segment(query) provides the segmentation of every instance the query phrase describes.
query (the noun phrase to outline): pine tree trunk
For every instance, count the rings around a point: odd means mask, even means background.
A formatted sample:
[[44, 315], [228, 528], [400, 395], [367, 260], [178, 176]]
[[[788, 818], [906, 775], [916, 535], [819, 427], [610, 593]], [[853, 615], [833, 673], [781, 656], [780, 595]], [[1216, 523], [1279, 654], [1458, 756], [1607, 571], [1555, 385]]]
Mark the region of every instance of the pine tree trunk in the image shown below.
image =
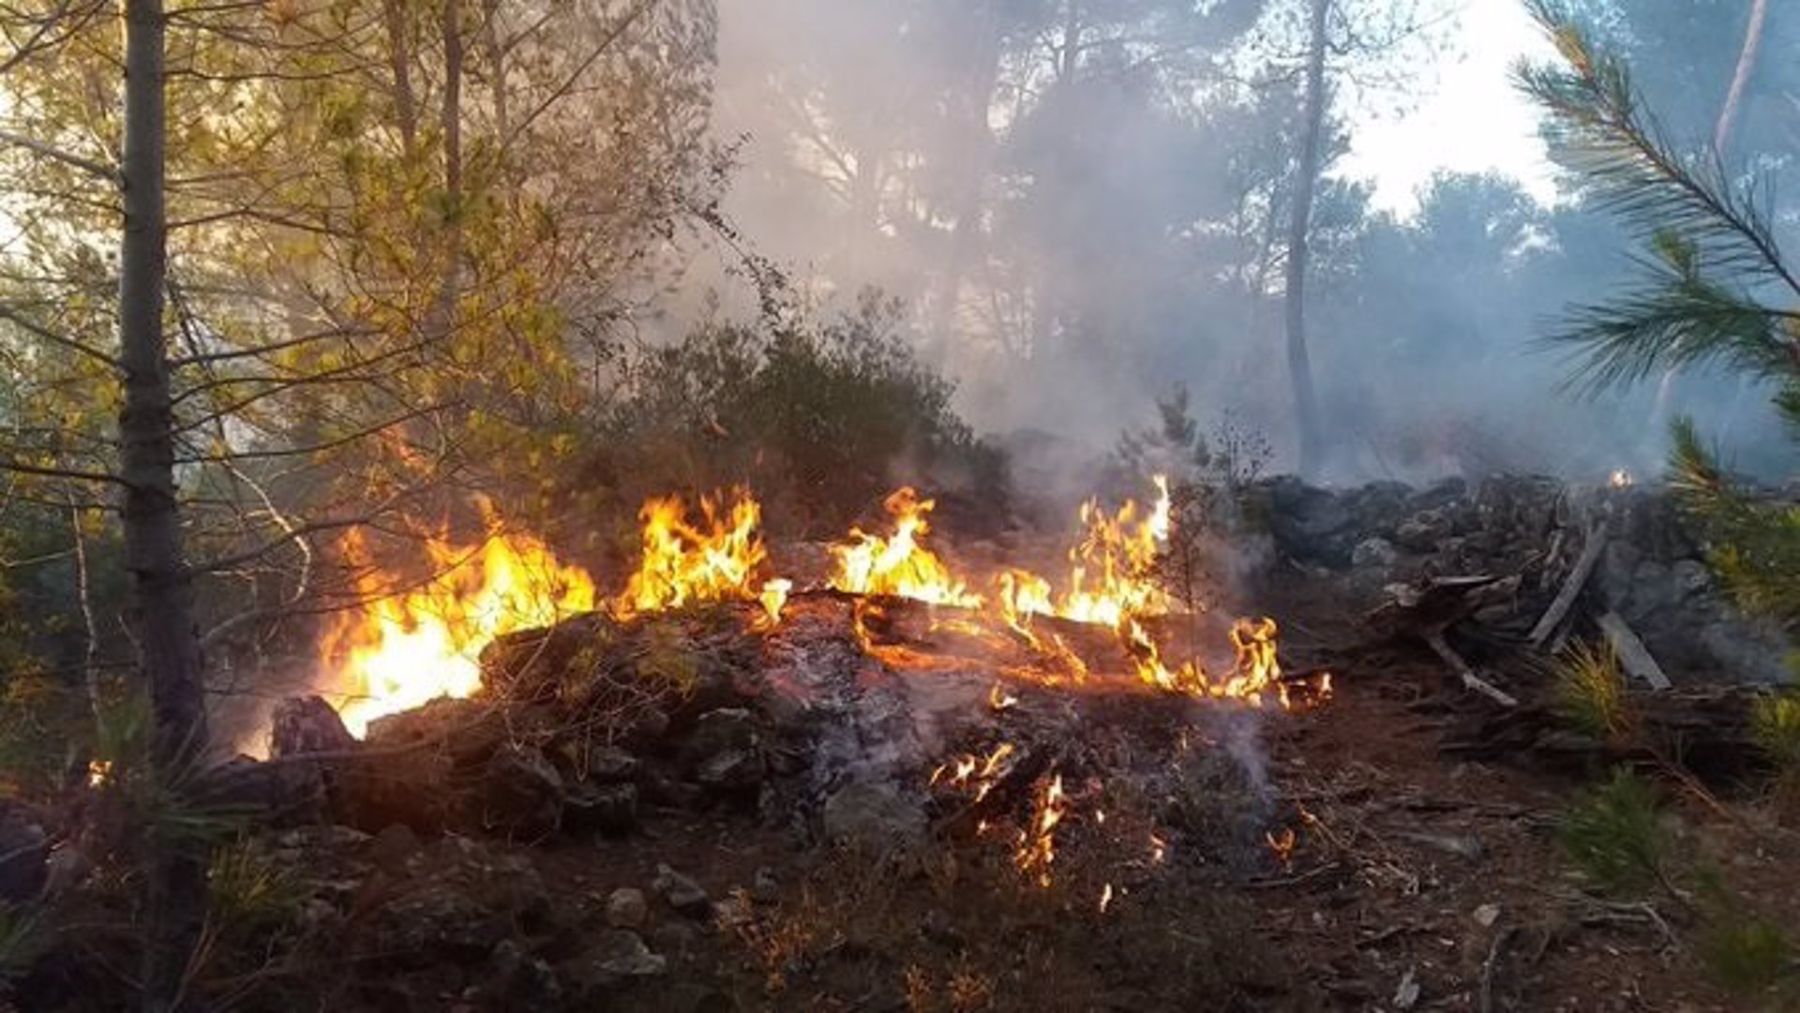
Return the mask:
[[1309, 264], [1309, 235], [1314, 195], [1319, 174], [1326, 103], [1324, 65], [1327, 44], [1326, 27], [1331, 0], [1314, 0], [1311, 12], [1311, 36], [1306, 77], [1305, 120], [1297, 168], [1287, 247], [1285, 306], [1287, 358], [1294, 395], [1299, 442], [1298, 472], [1303, 475], [1316, 474], [1325, 450], [1322, 425], [1305, 331], [1305, 287]]
[[443, 179], [449, 218], [443, 238], [443, 263], [436, 300], [429, 313], [428, 336], [435, 344], [446, 345], [455, 330], [457, 305], [461, 297], [461, 268], [463, 252], [464, 205], [461, 100], [464, 66], [463, 33], [460, 18], [460, 0], [444, 0], [440, 29], [444, 53], [444, 79], [440, 123], [444, 153]]
[[1767, 0], [1753, 0], [1749, 22], [1731, 83], [1716, 124], [1713, 145], [1715, 155], [1722, 160], [1726, 157], [1741, 105], [1760, 52], [1767, 15]]
[[[164, 51], [165, 19], [162, 0], [126, 0], [125, 119], [122, 176], [124, 223], [121, 249], [120, 334], [125, 389], [120, 423], [121, 476], [125, 484], [123, 535], [142, 676], [147, 680], [152, 714], [150, 757], [152, 774], [165, 785], [177, 783], [180, 770], [197, 761], [207, 742], [200, 653], [192, 615], [191, 576], [185, 564], [175, 481], [171, 391], [163, 322], [166, 261]], [[144, 1008], [164, 1011], [178, 1005], [188, 963], [204, 916], [204, 857], [152, 834], [146, 838], [149, 925], [145, 959]]]

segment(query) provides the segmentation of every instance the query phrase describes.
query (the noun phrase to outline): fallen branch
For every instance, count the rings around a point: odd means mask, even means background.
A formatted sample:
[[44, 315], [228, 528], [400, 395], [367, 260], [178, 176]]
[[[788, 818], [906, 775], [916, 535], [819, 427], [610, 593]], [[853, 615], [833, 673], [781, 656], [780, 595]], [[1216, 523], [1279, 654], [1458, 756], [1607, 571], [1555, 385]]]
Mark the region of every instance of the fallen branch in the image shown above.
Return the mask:
[[1533, 648], [1541, 648], [1566, 618], [1592, 574], [1606, 543], [1604, 526], [1596, 524], [1590, 528], [1583, 550], [1557, 595], [1528, 636]]
[[1673, 688], [1673, 684], [1644, 644], [1620, 614], [1609, 610], [1597, 619], [1597, 624], [1611, 645], [1621, 663], [1630, 674], [1644, 681], [1657, 690], [1668, 690]]
[[1505, 946], [1518, 929], [1512, 926], [1508, 926], [1496, 934], [1491, 944], [1481, 970], [1476, 1008], [1479, 1013], [1490, 1013], [1493, 1009], [1493, 979], [1495, 970]]
[[1472, 668], [1446, 641], [1441, 631], [1433, 631], [1425, 634], [1425, 640], [1439, 656], [1456, 671], [1465, 687], [1482, 694], [1507, 707], [1518, 707], [1517, 699], [1477, 675]]

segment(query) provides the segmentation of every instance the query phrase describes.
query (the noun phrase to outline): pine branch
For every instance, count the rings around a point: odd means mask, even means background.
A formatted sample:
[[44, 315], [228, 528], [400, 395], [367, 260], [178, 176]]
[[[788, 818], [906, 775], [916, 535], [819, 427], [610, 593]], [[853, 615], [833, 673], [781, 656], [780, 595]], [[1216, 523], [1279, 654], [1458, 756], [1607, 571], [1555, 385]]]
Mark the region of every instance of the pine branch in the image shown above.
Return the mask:
[[1778, 281], [1793, 295], [1800, 298], [1800, 281], [1788, 268], [1752, 185], [1733, 185], [1717, 155], [1709, 151], [1699, 158], [1683, 157], [1653, 116], [1642, 111], [1628, 69], [1619, 58], [1598, 50], [1557, 0], [1528, 0], [1533, 15], [1558, 47], [1563, 66], [1523, 64], [1514, 71], [1517, 84], [1549, 113], [1548, 129], [1553, 149], [1564, 162], [1587, 178], [1601, 207], [1615, 211], [1646, 240], [1672, 230], [1694, 242], [1701, 265], [1747, 271]]

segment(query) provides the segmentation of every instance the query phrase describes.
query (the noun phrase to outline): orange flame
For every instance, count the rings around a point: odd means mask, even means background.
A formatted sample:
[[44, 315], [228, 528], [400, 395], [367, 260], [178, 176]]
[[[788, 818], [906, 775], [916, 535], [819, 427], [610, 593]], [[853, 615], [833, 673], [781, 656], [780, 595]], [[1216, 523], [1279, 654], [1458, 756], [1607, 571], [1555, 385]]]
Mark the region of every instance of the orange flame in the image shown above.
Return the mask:
[[[495, 534], [477, 546], [459, 546], [440, 536], [425, 541], [425, 553], [435, 576], [422, 587], [392, 595], [393, 577], [371, 566], [362, 566], [357, 591], [369, 601], [356, 611], [341, 614], [322, 642], [322, 657], [337, 666], [333, 685], [324, 688], [327, 699], [335, 699], [345, 727], [360, 738], [373, 719], [417, 707], [437, 697], [468, 697], [480, 686], [479, 652], [497, 637], [518, 630], [544, 626], [595, 607], [596, 595], [592, 579], [584, 569], [561, 564], [542, 542], [526, 534]], [[365, 562], [369, 555], [359, 532], [353, 531], [343, 541], [346, 558]]]
[[701, 520], [690, 525], [683, 501], [677, 496], [650, 500], [641, 508], [643, 560], [614, 607], [623, 616], [722, 600], [761, 600], [766, 611], [777, 618], [786, 596], [786, 586], [765, 585], [760, 592], [750, 590], [752, 573], [766, 560], [766, 551], [756, 530], [760, 520], [760, 504], [743, 490], [735, 490], [729, 508], [723, 511], [716, 497], [703, 497], [700, 502]]
[[1066, 811], [1067, 803], [1061, 776], [1057, 774], [1048, 782], [1040, 796], [1029, 828], [1021, 831], [1015, 861], [1021, 872], [1035, 877], [1040, 886], [1048, 888], [1052, 882], [1050, 868], [1055, 858], [1055, 831]]
[[936, 502], [918, 499], [914, 490], [905, 486], [888, 497], [883, 506], [895, 519], [893, 534], [887, 539], [852, 527], [848, 542], [831, 548], [838, 564], [829, 586], [852, 594], [883, 594], [916, 599], [931, 603], [968, 608], [980, 608], [982, 597], [967, 590], [965, 583], [954, 578], [943, 561], [919, 542], [930, 530], [927, 517]]

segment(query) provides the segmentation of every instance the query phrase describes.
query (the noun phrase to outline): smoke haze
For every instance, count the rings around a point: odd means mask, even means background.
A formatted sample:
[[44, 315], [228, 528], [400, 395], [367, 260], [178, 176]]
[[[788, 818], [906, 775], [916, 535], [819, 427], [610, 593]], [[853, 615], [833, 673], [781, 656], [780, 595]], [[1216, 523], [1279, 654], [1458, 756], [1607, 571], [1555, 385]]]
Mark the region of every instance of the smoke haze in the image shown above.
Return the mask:
[[[725, 211], [758, 251], [784, 266], [811, 307], [828, 315], [871, 287], [900, 300], [914, 347], [959, 383], [958, 408], [978, 428], [1014, 446], [1078, 456], [1112, 447], [1121, 432], [1154, 423], [1154, 399], [1185, 383], [1203, 427], [1228, 411], [1271, 438], [1277, 467], [1293, 467], [1295, 437], [1282, 314], [1284, 242], [1301, 117], [1297, 5], [1279, 0], [1216, 0], [1212, 3], [887, 0], [763, 0], [722, 4], [717, 122], [720, 140], [742, 145]], [[1667, 418], [1685, 411], [1742, 452], [1739, 465], [1770, 471], [1786, 464], [1763, 389], [1699, 371], [1592, 401], [1556, 392], [1567, 362], [1537, 347], [1568, 305], [1602, 297], [1629, 278], [1631, 249], [1607, 217], [1585, 211], [1572, 188], [1547, 207], [1509, 176], [1441, 174], [1420, 191], [1418, 213], [1403, 220], [1372, 206], [1370, 185], [1332, 175], [1355, 139], [1353, 83], [1381, 78], [1392, 95], [1436, 80], [1408, 68], [1421, 48], [1410, 42], [1361, 55], [1339, 68], [1313, 225], [1308, 320], [1314, 372], [1336, 450], [1327, 477], [1424, 479], [1443, 474], [1540, 469], [1589, 478], [1622, 466], [1646, 474], [1659, 470]], [[1367, 1], [1340, 6], [1370, 36], [1401, 28], [1439, 33], [1425, 51], [1472, 44], [1425, 7]], [[1732, 54], [1727, 32], [1709, 57], [1727, 79]], [[1672, 125], [1704, 136], [1704, 106]], [[1673, 84], [1658, 77], [1651, 99]]]

